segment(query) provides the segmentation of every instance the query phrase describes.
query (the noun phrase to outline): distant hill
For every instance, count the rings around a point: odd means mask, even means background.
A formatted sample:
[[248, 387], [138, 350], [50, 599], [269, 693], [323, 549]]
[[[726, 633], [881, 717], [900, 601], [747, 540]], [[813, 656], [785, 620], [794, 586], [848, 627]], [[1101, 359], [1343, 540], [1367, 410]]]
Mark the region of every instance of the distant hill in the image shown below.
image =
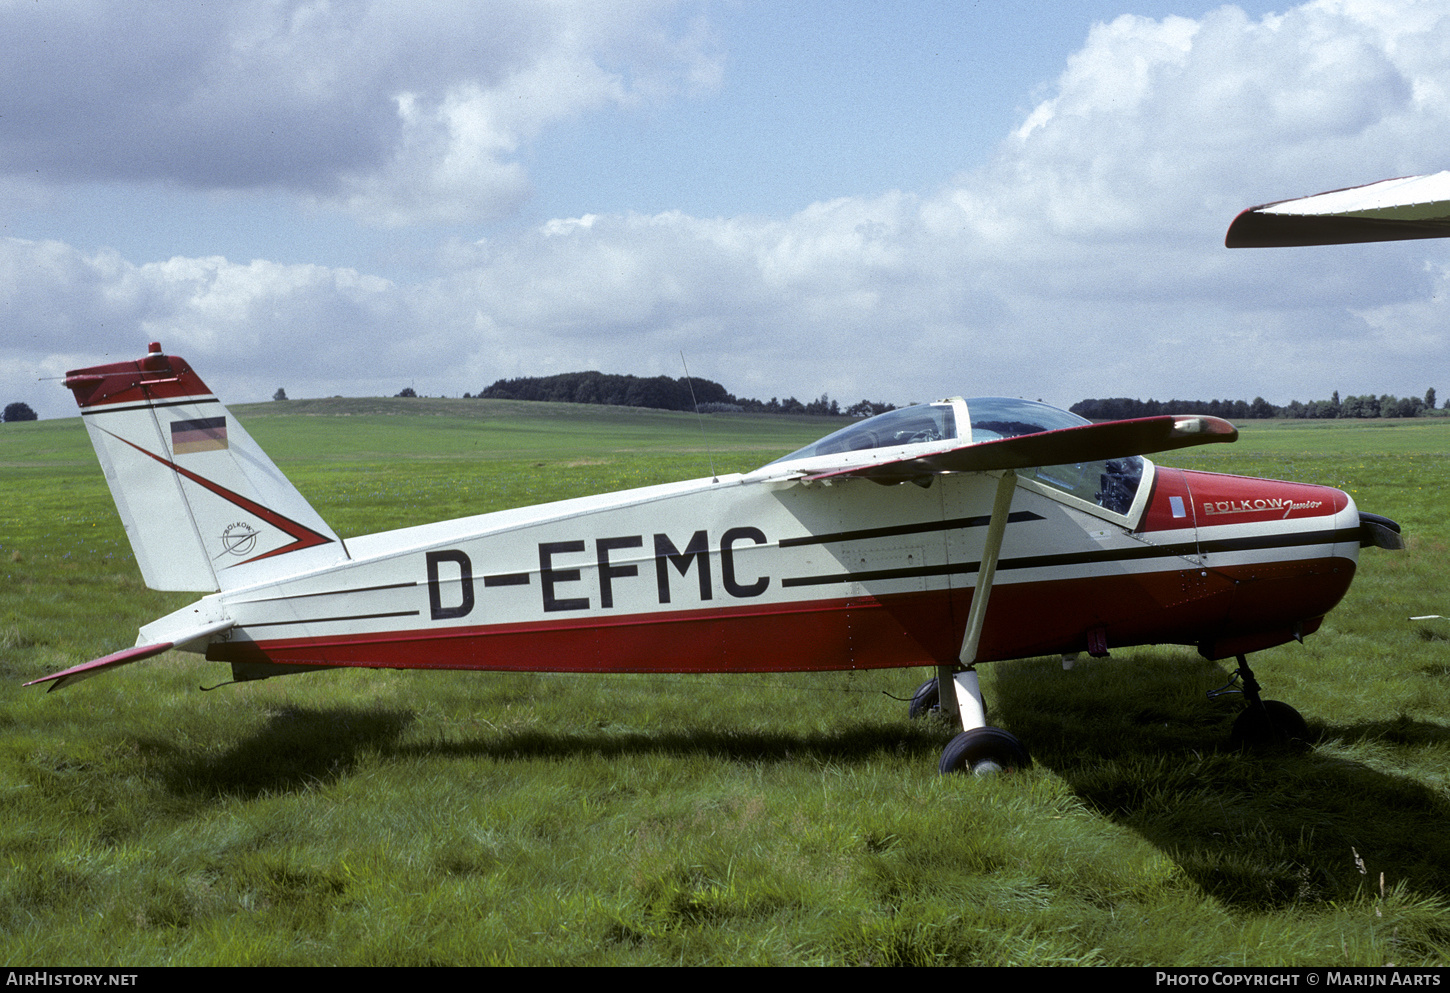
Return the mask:
[[650, 378], [586, 371], [542, 377], [525, 377], [498, 380], [477, 395], [481, 398], [630, 406], [682, 411], [693, 411], [696, 404], [734, 404], [738, 402], [721, 384], [708, 380], [659, 376]]
[[864, 400], [844, 410], [825, 394], [815, 400], [803, 402], [791, 396], [783, 400], [773, 397], [768, 401], [736, 397], [719, 383], [703, 379], [659, 376], [650, 378], [586, 371], [547, 376], [500, 379], [477, 394], [478, 398], [644, 407], [667, 410], [704, 412], [800, 413], [804, 414], [865, 416], [895, 409], [894, 405]]

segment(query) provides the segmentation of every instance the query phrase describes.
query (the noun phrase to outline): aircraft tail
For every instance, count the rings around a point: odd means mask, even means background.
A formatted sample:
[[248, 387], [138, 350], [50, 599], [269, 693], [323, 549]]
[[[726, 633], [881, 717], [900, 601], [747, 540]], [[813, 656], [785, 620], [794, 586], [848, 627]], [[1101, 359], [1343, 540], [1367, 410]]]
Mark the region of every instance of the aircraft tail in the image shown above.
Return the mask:
[[344, 545], [182, 358], [162, 354], [159, 343], [152, 343], [145, 359], [70, 371], [63, 384], [74, 393], [146, 584], [157, 590], [218, 591], [336, 564], [348, 558]]

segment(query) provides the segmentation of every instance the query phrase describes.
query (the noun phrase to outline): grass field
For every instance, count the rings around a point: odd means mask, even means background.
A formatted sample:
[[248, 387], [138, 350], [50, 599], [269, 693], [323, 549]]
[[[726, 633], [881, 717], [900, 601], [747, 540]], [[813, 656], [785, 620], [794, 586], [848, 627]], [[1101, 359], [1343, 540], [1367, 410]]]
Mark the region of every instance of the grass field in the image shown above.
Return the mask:
[[[925, 671], [727, 677], [328, 672], [197, 692], [229, 677], [223, 666], [170, 655], [49, 695], [20, 682], [130, 645], [138, 626], [194, 598], [145, 590], [78, 418], [0, 426], [0, 960], [17, 964], [1297, 964], [1450, 963], [1450, 621], [1407, 623], [1408, 615], [1446, 612], [1450, 421], [1250, 422], [1238, 443], [1164, 457], [1165, 464], [1333, 484], [1406, 527], [1406, 552], [1365, 551], [1354, 589], [1314, 637], [1254, 656], [1267, 695], [1298, 706], [1318, 740], [1308, 752], [1244, 756], [1224, 747], [1239, 702], [1204, 698], [1228, 673], [1184, 648], [1123, 650], [1064, 672], [1056, 658], [996, 664], [982, 673], [992, 719], [1026, 741], [1037, 763], [1028, 773], [990, 780], [936, 775], [949, 727], [907, 722], [903, 701]], [[707, 455], [696, 419], [658, 412], [445, 400], [280, 402], [237, 409], [251, 432], [341, 535], [709, 473], [751, 468], [826, 432], [827, 420], [709, 417]]]

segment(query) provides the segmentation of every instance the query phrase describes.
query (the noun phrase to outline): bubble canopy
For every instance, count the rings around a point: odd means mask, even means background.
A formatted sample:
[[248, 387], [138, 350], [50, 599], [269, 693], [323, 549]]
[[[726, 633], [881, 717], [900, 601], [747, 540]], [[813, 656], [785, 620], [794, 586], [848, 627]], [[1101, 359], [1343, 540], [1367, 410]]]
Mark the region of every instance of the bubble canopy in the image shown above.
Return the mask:
[[[893, 410], [850, 425], [771, 463], [776, 464], [838, 453], [958, 440], [975, 443], [1083, 425], [1090, 421], [1067, 411], [1039, 402], [1003, 397], [977, 397], [966, 399], [957, 398]], [[965, 433], [960, 429], [964, 421], [971, 426]]]
[[[879, 449], [899, 449], [906, 458], [925, 452], [1086, 425], [1091, 422], [1075, 414], [1040, 402], [1004, 397], [958, 398], [900, 408], [851, 424], [769, 464], [774, 465]], [[1132, 456], [1070, 465], [1046, 466], [1018, 471], [1018, 475], [1112, 513], [1127, 514], [1138, 489], [1147, 462], [1139, 456]]]

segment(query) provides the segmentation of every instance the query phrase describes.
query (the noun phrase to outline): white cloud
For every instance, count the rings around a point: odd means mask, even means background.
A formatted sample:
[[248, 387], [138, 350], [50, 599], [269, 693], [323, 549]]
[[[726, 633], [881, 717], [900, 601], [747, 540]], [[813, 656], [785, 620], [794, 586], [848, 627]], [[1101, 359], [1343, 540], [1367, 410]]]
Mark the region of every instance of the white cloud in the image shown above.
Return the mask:
[[508, 214], [529, 191], [519, 148], [544, 129], [601, 106], [663, 100], [712, 85], [720, 72], [699, 25], [677, 25], [675, 0], [644, 0], [606, 4], [591, 0], [333, 4], [308, 0], [215, 4], [0, 4], [0, 36], [7, 38], [7, 58], [0, 69], [0, 172], [51, 183], [84, 181], [175, 182], [201, 189], [282, 189], [383, 225], [487, 220]]
[[[150, 336], [190, 358], [215, 387], [241, 399], [264, 399], [280, 384], [293, 396], [396, 391], [405, 375], [421, 392], [472, 393], [497, 378], [596, 367], [609, 371], [677, 375], [681, 349], [695, 372], [741, 394], [913, 400], [960, 392], [1020, 394], [1066, 404], [1087, 396], [1265, 397], [1278, 402], [1368, 391], [1421, 395], [1450, 359], [1443, 319], [1446, 245], [1435, 242], [1325, 249], [1227, 252], [1221, 239], [1232, 215], [1250, 204], [1445, 166], [1450, 119], [1450, 59], [1439, 44], [1450, 24], [1437, 4], [1315, 2], [1257, 21], [1229, 6], [1195, 20], [1124, 17], [1095, 28], [1041, 104], [1002, 143], [994, 161], [935, 190], [825, 200], [783, 218], [696, 218], [680, 212], [584, 215], [442, 248], [437, 276], [403, 284], [342, 268], [201, 258], [137, 266], [108, 253], [85, 255], [63, 245], [12, 241], [0, 250], [0, 310], [8, 326], [32, 329], [0, 349], [0, 374], [73, 356], [138, 355]], [[497, 210], [526, 187], [516, 150], [550, 122], [684, 86], [690, 72], [710, 72], [699, 45], [644, 5], [630, 23], [655, 25], [657, 41], [631, 42], [599, 25], [587, 6], [558, 8], [560, 23], [530, 19], [533, 6], [519, 5], [517, 59], [474, 81], [442, 69], [408, 89], [386, 157], [339, 168], [340, 188], [316, 194], [392, 223]], [[665, 68], [644, 80], [596, 52], [635, 59]], [[333, 92], [327, 63], [290, 93]], [[566, 80], [543, 68], [561, 64], [577, 71]], [[321, 37], [303, 24], [297, 38]]]

